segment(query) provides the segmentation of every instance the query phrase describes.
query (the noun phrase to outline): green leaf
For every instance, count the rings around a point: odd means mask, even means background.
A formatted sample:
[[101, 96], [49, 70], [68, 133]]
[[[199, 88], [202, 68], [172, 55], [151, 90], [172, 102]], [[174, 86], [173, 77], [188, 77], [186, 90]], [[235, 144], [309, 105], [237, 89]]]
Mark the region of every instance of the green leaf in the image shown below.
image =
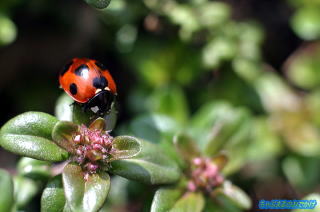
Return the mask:
[[170, 87], [166, 86], [162, 87], [164, 88], [158, 89], [153, 93], [151, 95], [148, 99], [146, 103], [147, 108], [150, 112], [154, 112], [160, 114], [166, 115], [172, 118], [179, 123], [183, 124], [187, 121], [189, 114], [189, 112], [185, 95], [180, 87], [176, 86], [172, 86]]
[[178, 200], [174, 206], [170, 211], [171, 212], [202, 212], [203, 209], [205, 205], [205, 200], [201, 193], [197, 193], [189, 192], [190, 193], [186, 193], [183, 197]]
[[225, 180], [224, 184], [220, 187], [214, 190], [212, 194], [213, 198], [217, 198], [221, 202], [228, 208], [229, 206], [231, 207], [230, 203], [235, 206], [241, 209], [246, 210], [250, 209], [252, 204], [250, 199], [246, 193], [238, 187], [234, 185], [230, 182]]
[[320, 42], [314, 42], [309, 44], [308, 44], [301, 47], [292, 54], [286, 62], [284, 68], [285, 68], [284, 72], [292, 83], [297, 86], [301, 87], [301, 88], [310, 90], [313, 89], [318, 88], [320, 81], [320, 75], [319, 71], [320, 66], [320, 62], [318, 58], [320, 57]]
[[214, 164], [217, 165], [219, 170], [221, 170], [225, 167], [228, 162], [228, 156], [223, 152], [215, 156], [211, 159]]
[[272, 123], [271, 124], [267, 117], [260, 117], [253, 120], [253, 122], [250, 130], [252, 134], [252, 138], [250, 144], [247, 148], [248, 150], [247, 155], [250, 160], [255, 162], [269, 159], [276, 158], [276, 156], [280, 154], [283, 148], [283, 143], [281, 139], [277, 133], [273, 128]]
[[73, 141], [73, 137], [75, 133], [79, 131], [79, 126], [71, 122], [67, 121], [59, 121], [54, 127], [52, 131], [52, 138], [55, 143], [64, 149], [71, 153], [73, 153], [75, 150], [75, 145]]
[[112, 155], [112, 160], [125, 159], [131, 158], [138, 154], [141, 150], [141, 147], [139, 142], [137, 138], [130, 136], [119, 136], [114, 138], [113, 143], [112, 145], [115, 150], [115, 151]]
[[13, 207], [14, 203], [14, 192], [13, 181], [9, 173], [1, 169], [0, 170], [0, 187], [5, 194], [0, 195], [0, 211], [7, 212], [11, 211]]
[[30, 158], [24, 157], [20, 159], [20, 160], [17, 167], [19, 175], [20, 175], [31, 178], [35, 180], [47, 180], [51, 175], [50, 167], [51, 163], [50, 162], [42, 161]]
[[63, 186], [62, 181], [62, 177], [63, 176], [59, 175], [51, 179], [44, 190], [41, 197], [41, 211], [44, 212], [50, 211], [51, 212], [61, 212], [65, 206], [66, 199], [65, 198]]
[[112, 206], [121, 206], [125, 205], [128, 201], [129, 197], [128, 190], [128, 186], [130, 182], [130, 181], [122, 177], [118, 176], [113, 176], [111, 179], [111, 185], [110, 191], [108, 196], [108, 200], [106, 201], [104, 207], [100, 210], [103, 210], [105, 206], [106, 207], [111, 205]]
[[198, 10], [196, 10], [200, 24], [204, 26], [204, 27], [215, 28], [222, 25], [226, 23], [226, 22], [230, 17], [230, 6], [227, 4], [223, 2], [208, 2], [201, 4], [196, 9]]
[[282, 162], [282, 169], [289, 183], [295, 188], [302, 191], [308, 191], [315, 187], [318, 184], [320, 176], [320, 170], [319, 163], [320, 161], [318, 157], [307, 157], [299, 155], [287, 155]]
[[108, 113], [104, 115], [103, 119], [105, 120], [105, 124], [106, 126], [105, 130], [110, 131], [114, 129], [116, 125], [117, 121], [118, 113], [116, 101], [111, 104], [111, 108], [109, 112]]
[[85, 0], [87, 3], [93, 7], [97, 8], [98, 9], [103, 9], [107, 7], [108, 7], [109, 3], [110, 5], [111, 0]]
[[72, 121], [72, 114], [73, 102], [74, 102], [72, 98], [64, 92], [58, 99], [56, 103], [55, 110], [55, 116], [61, 121]]
[[104, 119], [102, 118], [98, 118], [92, 122], [89, 126], [90, 129], [92, 130], [96, 129], [97, 130], [105, 130], [106, 124]]
[[75, 103], [72, 108], [72, 122], [74, 122], [76, 124], [84, 124], [88, 126], [91, 122], [97, 118], [98, 118], [96, 114], [95, 114], [91, 111], [87, 111], [85, 112], [83, 108], [79, 104]]
[[0, 14], [0, 46], [2, 46], [7, 45], [11, 43], [16, 39], [17, 33], [17, 28], [14, 22], [10, 19], [6, 15]]
[[211, 69], [216, 68], [221, 65], [222, 62], [227, 61], [228, 61], [234, 57], [237, 52], [237, 43], [232, 39], [228, 37], [224, 36], [216, 36], [215, 38], [209, 41], [202, 51], [202, 61], [205, 67], [211, 70]]
[[62, 149], [52, 142], [51, 135], [52, 130], [57, 121], [58, 120], [54, 117], [45, 113], [37, 112], [28, 112], [20, 115], [10, 120], [1, 128], [0, 133], [0, 143], [3, 148], [7, 150], [20, 155], [37, 159], [41, 160], [52, 161], [61, 161], [66, 159], [68, 155], [67, 152]]
[[230, 104], [223, 102], [213, 102], [207, 104], [203, 107], [196, 113], [191, 121], [191, 125], [190, 132], [194, 138], [197, 138], [197, 142], [202, 150], [207, 156], [211, 157], [219, 151], [226, 145], [231, 138], [241, 127], [244, 121], [248, 121], [249, 117], [248, 111], [243, 108], [233, 108]]
[[84, 174], [80, 166], [73, 164], [66, 165], [62, 174], [65, 194], [67, 201], [68, 205], [72, 211], [83, 212], [93, 212], [99, 210], [103, 205], [105, 201], [109, 191], [110, 187], [110, 176], [106, 173], [102, 173], [89, 175], [87, 182], [84, 178]]
[[298, 108], [300, 103], [300, 99], [299, 98], [292, 88], [287, 85], [287, 83], [268, 67], [264, 69], [266, 70], [260, 75], [258, 79], [254, 81], [254, 86], [261, 99], [263, 106], [268, 112], [276, 112], [285, 110], [287, 111], [291, 111]]
[[181, 126], [174, 120], [170, 117], [164, 115], [156, 114], [147, 114], [139, 116], [131, 121], [130, 125], [129, 126], [131, 132], [132, 130], [132, 134], [140, 138], [148, 140], [154, 143], [160, 143], [161, 141], [166, 139], [166, 138], [172, 142], [172, 138], [175, 133], [181, 129]]
[[189, 161], [196, 157], [200, 157], [200, 153], [197, 146], [196, 145], [194, 140], [190, 137], [184, 134], [179, 134], [174, 137], [174, 143], [178, 152], [180, 153], [181, 157], [183, 157], [184, 160]]
[[123, 130], [123, 133], [118, 134], [130, 134], [146, 140], [160, 145], [162, 149], [166, 152], [169, 157], [172, 158], [180, 163], [181, 159], [178, 155], [173, 145], [172, 140], [175, 134], [182, 129], [180, 124], [170, 117], [164, 115], [156, 114], [146, 114], [139, 116], [132, 120], [127, 130]]
[[169, 159], [163, 151], [156, 145], [146, 141], [139, 139], [135, 140], [140, 143], [141, 150], [138, 154], [133, 157], [129, 159], [116, 160], [111, 163], [111, 167], [110, 171], [114, 174], [119, 175], [126, 178], [149, 184], [155, 184], [172, 183], [179, 179], [180, 171], [175, 161]]
[[319, 38], [320, 36], [320, 28], [319, 24], [320, 18], [320, 8], [318, 7], [302, 7], [295, 13], [291, 20], [291, 25], [296, 34], [302, 38], [302, 39], [309, 40], [314, 40]]
[[14, 176], [14, 194], [17, 207], [20, 208], [24, 207], [27, 203], [28, 204], [31, 199], [36, 195], [40, 188], [40, 185], [38, 184], [34, 181], [28, 178], [20, 176], [16, 176], [15, 178]]
[[183, 190], [180, 188], [175, 187], [171, 186], [166, 186], [168, 187], [163, 187], [157, 190], [154, 196], [151, 207], [151, 212], [165, 212], [170, 210], [181, 196], [183, 194]]

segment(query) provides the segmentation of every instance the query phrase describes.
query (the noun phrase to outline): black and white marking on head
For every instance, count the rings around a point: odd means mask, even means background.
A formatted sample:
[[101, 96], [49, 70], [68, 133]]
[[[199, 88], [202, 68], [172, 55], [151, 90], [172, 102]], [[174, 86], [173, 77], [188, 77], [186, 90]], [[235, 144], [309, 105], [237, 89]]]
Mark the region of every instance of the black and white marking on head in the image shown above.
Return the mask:
[[97, 61], [96, 60], [95, 65], [98, 67], [103, 71], [107, 70], [106, 66], [103, 64]]
[[103, 89], [108, 86], [108, 82], [105, 77], [101, 76], [102, 77], [97, 77], [93, 79], [93, 83], [92, 81], [94, 87], [98, 89], [98, 88]]
[[62, 69], [60, 73], [60, 76], [62, 76], [68, 71], [70, 67], [73, 63], [73, 61], [71, 61], [67, 63]]
[[70, 84], [69, 89], [72, 95], [76, 95], [77, 93], [77, 85], [75, 83], [71, 83], [73, 84]]
[[89, 71], [89, 67], [85, 64], [80, 65], [77, 69], [75, 69], [74, 73], [78, 76], [83, 76], [84, 72]]

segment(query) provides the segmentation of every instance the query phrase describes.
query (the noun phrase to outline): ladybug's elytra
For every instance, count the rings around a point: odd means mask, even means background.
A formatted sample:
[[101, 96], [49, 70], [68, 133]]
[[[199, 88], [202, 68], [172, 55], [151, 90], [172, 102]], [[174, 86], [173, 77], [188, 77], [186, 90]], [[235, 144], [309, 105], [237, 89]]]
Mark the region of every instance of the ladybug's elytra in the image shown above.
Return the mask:
[[77, 102], [83, 105], [85, 110], [90, 109], [95, 113], [103, 114], [110, 110], [111, 105], [115, 98], [117, 94], [115, 82], [107, 69], [104, 65], [99, 62], [95, 60], [84, 58], [75, 58], [68, 62], [64, 67], [60, 73], [59, 82], [61, 86], [69, 96], [70, 96]]

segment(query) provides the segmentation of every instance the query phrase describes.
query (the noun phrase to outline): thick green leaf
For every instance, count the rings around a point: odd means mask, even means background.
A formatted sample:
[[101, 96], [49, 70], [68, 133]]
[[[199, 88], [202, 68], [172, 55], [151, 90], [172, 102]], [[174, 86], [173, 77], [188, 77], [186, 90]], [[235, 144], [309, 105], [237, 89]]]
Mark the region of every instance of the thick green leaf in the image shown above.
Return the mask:
[[217, 155], [212, 158], [212, 162], [216, 165], [217, 165], [219, 170], [221, 170], [225, 167], [228, 162], [228, 157], [226, 153], [223, 152]]
[[165, 212], [170, 210], [181, 196], [183, 194], [183, 190], [181, 188], [170, 186], [166, 187], [163, 187], [157, 190], [154, 196], [151, 207], [151, 212]]
[[[113, 206], [121, 206], [125, 205], [128, 201], [128, 186], [130, 182], [130, 181], [122, 177], [118, 176], [113, 176], [111, 179], [111, 185], [110, 191], [108, 196], [108, 200], [106, 201], [104, 206], [108, 205], [108, 206], [112, 205]], [[104, 208], [103, 206], [102, 210]]]
[[3, 212], [9, 212], [12, 210], [14, 203], [14, 194], [13, 181], [9, 173], [1, 169], [0, 170], [0, 187], [5, 194], [0, 195], [0, 211]]
[[308, 89], [309, 90], [317, 88], [320, 82], [320, 75], [319, 71], [320, 66], [320, 62], [318, 58], [320, 57], [320, 42], [314, 42], [309, 44], [308, 44], [301, 47], [292, 54], [286, 62], [284, 67], [285, 69], [284, 71], [291, 82], [300, 87], [304, 89]]
[[52, 131], [52, 138], [55, 143], [61, 147], [69, 152], [73, 153], [75, 150], [75, 145], [73, 141], [73, 135], [79, 130], [79, 126], [71, 122], [67, 121], [59, 121], [54, 127]]
[[300, 100], [296, 93], [293, 92], [292, 88], [287, 85], [285, 81], [273, 72], [271, 68], [267, 66], [264, 72], [260, 75], [258, 79], [254, 81], [254, 86], [259, 95], [262, 102], [264, 108], [269, 112], [277, 112], [285, 110], [286, 111], [292, 111], [296, 109], [300, 106]]
[[176, 147], [177, 150], [184, 159], [188, 161], [194, 159], [192, 158], [199, 157], [200, 155], [200, 153], [198, 149], [198, 146], [196, 146], [195, 142], [192, 138], [187, 135], [183, 134], [179, 134], [174, 137], [174, 143]]
[[24, 157], [19, 161], [17, 169], [20, 175], [24, 176], [37, 180], [47, 180], [51, 175], [50, 167], [51, 163], [50, 162], [42, 161], [30, 158]]
[[146, 114], [137, 117], [130, 123], [129, 127], [132, 134], [140, 138], [145, 139], [154, 143], [159, 143], [163, 140], [167, 138], [172, 142], [172, 138], [175, 133], [181, 129], [181, 126], [174, 120], [170, 117], [164, 115], [156, 114]]
[[172, 183], [179, 179], [180, 171], [175, 161], [169, 159], [163, 151], [156, 145], [146, 141], [139, 139], [135, 140], [140, 143], [141, 151], [132, 158], [128, 159], [118, 160], [112, 162], [110, 171], [115, 174], [132, 180], [136, 180], [143, 183], [152, 184]]
[[36, 195], [40, 188], [40, 185], [38, 184], [34, 181], [28, 178], [20, 176], [16, 176], [15, 178], [14, 176], [14, 191], [15, 201], [18, 208], [21, 208], [28, 204], [31, 199]]
[[181, 158], [179, 158], [172, 143], [172, 139], [177, 132], [181, 130], [182, 127], [175, 120], [170, 117], [164, 115], [156, 114], [146, 114], [139, 116], [132, 121], [129, 126], [127, 130], [123, 130], [123, 133], [118, 134], [128, 134], [128, 130], [130, 134], [149, 141], [153, 143], [159, 144], [163, 150], [167, 153], [169, 157], [175, 160], [180, 162]]
[[7, 45], [11, 43], [16, 39], [17, 33], [17, 28], [15, 24], [8, 16], [1, 13], [0, 16], [0, 46], [2, 46]]
[[41, 201], [41, 211], [44, 212], [50, 211], [51, 212], [61, 212], [65, 206], [66, 199], [65, 198], [63, 186], [62, 181], [62, 177], [63, 176], [60, 175], [56, 176], [52, 179], [50, 181], [47, 185], [42, 194]]
[[226, 175], [233, 173], [237, 171], [247, 162], [248, 158], [248, 146], [250, 143], [252, 127], [252, 124], [251, 119], [247, 118], [249, 119], [244, 119], [240, 126], [239, 127], [232, 135], [228, 138], [228, 142], [223, 146], [223, 152], [228, 155], [228, 162], [224, 168], [222, 172]]
[[197, 193], [189, 192], [190, 193], [186, 193], [183, 197], [178, 200], [174, 206], [170, 211], [171, 212], [202, 212], [203, 209], [205, 205], [205, 200], [201, 193]]
[[283, 148], [283, 144], [281, 141], [281, 139], [275, 130], [273, 130], [272, 125], [268, 120], [267, 117], [260, 117], [254, 119], [250, 129], [252, 137], [249, 146], [245, 147], [248, 149], [247, 155], [250, 160], [255, 162], [259, 160], [260, 161], [275, 158], [275, 156], [280, 154]]
[[72, 98], [64, 92], [58, 99], [56, 103], [55, 110], [55, 116], [61, 121], [72, 121], [72, 112], [73, 102], [74, 102]]
[[103, 9], [107, 7], [108, 7], [109, 3], [110, 5], [111, 0], [85, 0], [87, 3], [93, 7], [97, 8], [98, 9]]
[[282, 169], [289, 183], [295, 188], [302, 191], [307, 191], [311, 190], [318, 184], [320, 176], [320, 169], [319, 165], [320, 159], [317, 157], [307, 157], [299, 155], [288, 155], [283, 159], [282, 164]]
[[79, 104], [75, 103], [72, 108], [72, 122], [74, 122], [76, 124], [84, 124], [88, 126], [91, 122], [97, 118], [98, 118], [93, 112], [89, 111], [85, 112], [83, 108]]
[[80, 166], [73, 164], [66, 165], [62, 174], [65, 194], [67, 201], [68, 205], [72, 211], [83, 212], [93, 212], [99, 210], [103, 205], [105, 201], [109, 191], [110, 187], [110, 176], [106, 173], [102, 173], [89, 175], [87, 182], [84, 178], [84, 174]]
[[96, 129], [97, 130], [105, 130], [106, 124], [104, 119], [102, 118], [98, 118], [92, 122], [89, 126], [90, 129], [92, 130]]
[[223, 186], [218, 188], [213, 191], [213, 198], [215, 198], [219, 199], [222, 203], [226, 204], [225, 206], [229, 205], [230, 203], [237, 207], [241, 209], [247, 210], [251, 208], [251, 201], [247, 194], [242, 190], [238, 187], [232, 184], [228, 181], [225, 181], [223, 185]]
[[62, 149], [52, 142], [51, 135], [52, 130], [58, 119], [48, 114], [39, 112], [28, 112], [20, 115], [10, 120], [1, 128], [0, 133], [0, 142], [1, 146], [7, 150], [23, 156], [25, 156], [41, 160], [52, 161], [61, 161], [66, 159], [68, 155], [67, 152]]
[[[233, 111], [230, 111], [229, 116], [223, 117], [219, 117], [219, 120], [215, 123], [213, 127], [213, 131], [209, 136], [208, 142], [206, 146], [205, 147], [204, 151], [208, 156], [212, 156], [224, 147], [230, 146], [230, 145], [234, 146], [233, 142], [240, 142], [244, 140], [242, 139], [234, 139], [233, 137], [238, 135], [240, 130], [240, 132], [241, 132], [243, 131], [244, 127], [243, 127], [248, 121], [249, 117], [247, 112], [243, 110], [237, 110]], [[242, 133], [241, 133], [241, 137], [245, 137], [248, 141], [249, 135], [248, 133], [242, 136]]]
[[291, 25], [296, 34], [302, 38], [302, 39], [309, 40], [314, 40], [319, 39], [320, 35], [320, 27], [318, 23], [319, 23], [320, 19], [320, 8], [312, 6], [313, 7], [303, 7], [298, 10], [297, 11], [294, 15], [291, 20]]
[[197, 138], [196, 142], [198, 143], [206, 155], [210, 157], [213, 156], [225, 146], [227, 145], [231, 138], [239, 129], [242, 126], [243, 122], [248, 120], [250, 116], [249, 117], [248, 111], [242, 108], [234, 108], [227, 103], [221, 102], [213, 102], [207, 104], [199, 110], [193, 118], [191, 122], [191, 126], [190, 131], [194, 138]]
[[104, 115], [103, 119], [105, 120], [105, 124], [106, 126], [105, 130], [110, 131], [114, 129], [116, 125], [117, 121], [118, 113], [117, 104], [116, 100], [111, 104], [111, 108], [109, 112], [108, 113]]
[[112, 154], [113, 156], [112, 160], [125, 159], [131, 158], [138, 154], [141, 150], [140, 142], [139, 142], [137, 138], [130, 136], [119, 136], [114, 138], [113, 143], [112, 145], [115, 150], [116, 151]]
[[184, 124], [187, 120], [189, 115], [189, 111], [185, 95], [180, 87], [176, 86], [170, 86], [172, 87], [164, 86], [163, 88], [159, 89], [156, 90], [148, 99], [146, 103], [146, 107], [150, 112], [155, 113], [166, 115], [172, 118], [179, 123]]

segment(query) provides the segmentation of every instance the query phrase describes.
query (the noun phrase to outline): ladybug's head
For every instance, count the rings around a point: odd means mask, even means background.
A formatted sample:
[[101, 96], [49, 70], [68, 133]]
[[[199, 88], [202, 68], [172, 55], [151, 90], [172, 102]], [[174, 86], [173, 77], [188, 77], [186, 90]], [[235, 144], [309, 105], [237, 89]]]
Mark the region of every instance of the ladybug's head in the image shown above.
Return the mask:
[[98, 115], [102, 116], [109, 112], [112, 104], [115, 100], [116, 95], [111, 92], [112, 91], [107, 90], [103, 90], [97, 93], [97, 94], [84, 104], [84, 110], [87, 111], [89, 110]]

